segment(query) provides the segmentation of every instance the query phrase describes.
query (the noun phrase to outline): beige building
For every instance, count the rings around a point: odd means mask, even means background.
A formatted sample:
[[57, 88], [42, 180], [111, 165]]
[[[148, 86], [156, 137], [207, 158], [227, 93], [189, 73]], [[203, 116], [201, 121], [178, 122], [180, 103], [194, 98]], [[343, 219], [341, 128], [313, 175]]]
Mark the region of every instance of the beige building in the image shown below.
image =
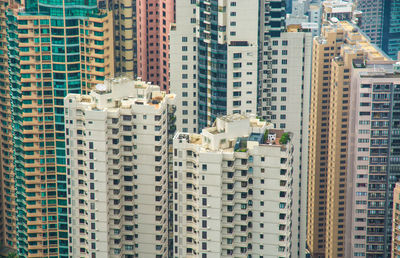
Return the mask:
[[173, 257], [299, 257], [291, 252], [292, 248], [298, 241], [292, 241], [293, 219], [293, 146], [290, 140], [291, 134], [278, 129], [274, 129], [272, 124], [260, 121], [254, 117], [237, 114], [217, 118], [213, 126], [202, 130], [202, 134], [177, 133], [174, 138], [174, 152], [173, 156], [174, 168], [173, 189], [174, 247]]
[[314, 257], [344, 257], [345, 241], [346, 188], [347, 154], [347, 133], [349, 114], [349, 97], [351, 74], [351, 68], [354, 60], [358, 59], [373, 60], [389, 60], [381, 51], [370, 44], [368, 39], [362, 34], [349, 22], [339, 22], [336, 18], [332, 20], [323, 25], [321, 35], [314, 40], [311, 98], [309, 137], [309, 164], [308, 187], [308, 232], [307, 241], [310, 253]]
[[70, 257], [167, 257], [168, 247], [168, 141], [167, 137], [170, 124], [169, 118], [175, 96], [161, 91], [159, 86], [151, 85], [141, 81], [134, 81], [124, 78], [105, 81], [88, 95], [70, 94], [65, 98], [66, 136], [69, 222], [69, 235]]
[[392, 249], [391, 256], [393, 258], [399, 258], [400, 256], [400, 183], [396, 183], [393, 194], [393, 214], [392, 235], [392, 244], [391, 251]]
[[[6, 247], [15, 248], [16, 234], [16, 228], [15, 221], [16, 217], [15, 212], [15, 197], [14, 193], [15, 189], [14, 173], [13, 169], [12, 136], [11, 111], [8, 66], [7, 45], [7, 31], [4, 29], [0, 29], [0, 122], [1, 126], [0, 135], [0, 245]], [[2, 0], [0, 3], [0, 28], [6, 28], [6, 9], [9, 5], [7, 0]]]
[[[136, 15], [136, 0], [119, 0], [110, 3], [112, 5], [106, 8], [113, 10], [113, 33], [115, 56], [115, 69], [116, 75], [121, 75], [126, 76], [132, 79], [137, 77], [137, 57], [136, 52], [137, 48]], [[106, 2], [104, 6], [109, 5]]]

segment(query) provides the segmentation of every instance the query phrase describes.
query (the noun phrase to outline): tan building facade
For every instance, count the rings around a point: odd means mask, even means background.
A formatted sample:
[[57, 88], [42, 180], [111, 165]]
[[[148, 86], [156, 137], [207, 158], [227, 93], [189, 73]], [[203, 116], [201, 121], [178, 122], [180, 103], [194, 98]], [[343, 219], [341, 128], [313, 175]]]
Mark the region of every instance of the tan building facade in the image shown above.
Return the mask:
[[396, 183], [393, 194], [393, 214], [392, 235], [392, 250], [391, 257], [394, 258], [399, 258], [400, 256], [400, 183]]
[[309, 137], [309, 164], [308, 187], [308, 229], [307, 244], [312, 257], [344, 257], [345, 245], [346, 192], [347, 150], [347, 138], [349, 111], [349, 97], [351, 74], [351, 68], [354, 60], [362, 59], [371, 60], [389, 60], [386, 56], [370, 44], [368, 39], [357, 31], [356, 27], [348, 22], [341, 22], [334, 20], [323, 25], [321, 36], [314, 39], [310, 118]]

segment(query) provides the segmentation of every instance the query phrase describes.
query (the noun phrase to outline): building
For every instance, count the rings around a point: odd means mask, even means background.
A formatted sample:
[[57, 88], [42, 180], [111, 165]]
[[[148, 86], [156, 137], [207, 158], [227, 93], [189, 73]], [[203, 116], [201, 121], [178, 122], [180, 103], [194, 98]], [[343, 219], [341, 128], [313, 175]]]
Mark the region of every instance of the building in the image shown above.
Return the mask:
[[213, 126], [202, 130], [202, 134], [177, 133], [174, 140], [174, 257], [187, 257], [252, 256], [291, 257], [292, 236], [291, 232], [292, 210], [292, 158], [293, 146], [290, 141], [290, 135], [282, 130], [272, 129], [273, 125], [254, 118], [238, 114], [217, 118]]
[[393, 211], [392, 238], [391, 257], [396, 258], [400, 257], [400, 252], [399, 248], [400, 242], [399, 235], [400, 237], [400, 226], [399, 228], [400, 222], [400, 184], [396, 183], [393, 194]]
[[331, 1], [323, 1], [321, 5], [322, 7], [322, 22], [329, 22], [333, 17], [343, 21], [344, 20], [350, 21], [353, 17], [354, 5], [354, 3], [340, 0], [339, 1], [335, 1], [329, 0]]
[[400, 27], [400, 20], [398, 13], [399, 3], [396, 1], [384, 1], [362, 0], [356, 1], [357, 9], [362, 12], [362, 25], [359, 27], [371, 38], [371, 42], [378, 45], [385, 52], [394, 59], [397, 59], [398, 53], [400, 50], [400, 36], [398, 32]]
[[137, 49], [137, 60], [138, 76], [147, 81], [160, 85], [161, 89], [168, 91], [169, 89], [169, 33], [171, 25], [174, 21], [175, 12], [175, 0], [136, 0], [136, 4]]
[[[197, 4], [193, 1], [177, 1], [176, 5], [177, 11], [177, 22], [171, 33], [171, 91], [179, 93], [177, 97], [177, 128], [184, 132], [196, 132], [201, 129], [212, 124], [216, 117], [223, 115], [235, 113], [257, 113], [257, 75], [258, 53], [258, 30], [251, 30], [247, 28], [258, 28], [258, 0], [245, 1], [227, 1], [223, 6], [219, 6], [216, 0], [211, 1], [199, 0]], [[215, 17], [216, 26], [211, 26], [211, 20]]]
[[[0, 190], [0, 245], [6, 249], [9, 248], [16, 249], [16, 216], [15, 193], [15, 187], [12, 145], [13, 145], [11, 113], [11, 107], [9, 81], [8, 66], [7, 30], [6, 32], [7, 23], [6, 10], [8, 7], [9, 1], [0, 1], [0, 25], [2, 29], [0, 29], [0, 112], [0, 122], [1, 126], [0, 135]], [[0, 249], [0, 256], [2, 253]]]
[[391, 61], [379, 61], [367, 62], [355, 62], [352, 68], [352, 76], [350, 96], [350, 112], [348, 156], [348, 184], [349, 188], [348, 197], [348, 208], [346, 226], [348, 230], [347, 253], [346, 257], [364, 256], [369, 257], [390, 257], [392, 238], [392, 212], [396, 212], [393, 208], [397, 196], [393, 195], [394, 186], [400, 179], [400, 167], [398, 157], [400, 150], [398, 146], [400, 122], [399, 113], [400, 80], [399, 65]]
[[167, 257], [168, 253], [168, 132], [170, 124], [169, 116], [174, 100], [174, 95], [168, 95], [158, 87], [144, 82], [123, 78], [108, 80], [98, 85], [89, 95], [69, 94], [65, 100], [66, 138], [69, 219], [70, 243], [70, 257], [134, 257], [138, 256]]
[[345, 234], [349, 229], [345, 227], [346, 223], [347, 178], [348, 164], [347, 156], [348, 152], [348, 132], [350, 117], [350, 98], [351, 70], [354, 60], [377, 61], [390, 61], [390, 58], [372, 44], [366, 36], [358, 31], [357, 27], [347, 21], [341, 21], [333, 18], [323, 26], [321, 36], [314, 38], [310, 112], [309, 131], [308, 208], [308, 221], [307, 244], [312, 257], [345, 257]]
[[116, 74], [126, 76], [132, 78], [137, 78], [137, 27], [137, 15], [136, 0], [124, 0], [110, 1], [98, 0], [98, 5], [103, 9], [111, 11], [113, 15], [113, 42], [114, 40], [115, 70]]
[[[10, 204], [7, 204], [5, 214], [16, 214], [15, 218], [16, 230], [6, 225], [7, 245], [17, 248], [20, 256], [25, 257], [68, 257], [68, 234], [67, 203], [64, 130], [65, 132], [63, 100], [67, 93], [85, 93], [92, 87], [114, 73], [114, 66], [112, 32], [112, 14], [97, 10], [97, 1], [64, 3], [55, 1], [50, 3], [26, 1], [24, 8], [13, 4], [7, 11], [7, 34], [9, 83], [10, 99], [3, 100], [3, 110], [10, 105], [12, 132], [12, 148], [9, 153], [3, 152], [2, 156], [13, 154], [13, 164], [7, 165], [6, 158], [2, 158], [2, 166], [10, 166], [5, 170], [4, 179], [15, 174], [15, 190], [10, 195]], [[2, 133], [9, 131], [10, 125], [6, 124]], [[14, 219], [9, 219], [7, 223], [12, 224]], [[8, 233], [12, 231], [16, 232], [16, 236]], [[16, 242], [12, 242], [15, 236]]]
[[301, 258], [305, 253], [306, 236], [307, 200], [307, 180], [308, 148], [307, 144], [302, 144], [308, 142], [308, 128], [311, 76], [311, 68], [312, 36], [310, 31], [302, 28], [298, 25], [288, 25], [286, 31], [281, 33], [280, 37], [273, 38], [271, 41], [272, 55], [271, 83], [270, 100], [271, 113], [270, 120], [277, 128], [289, 131], [293, 134], [291, 141], [294, 145], [293, 164], [293, 206], [293, 219], [292, 239], [296, 244], [292, 246], [292, 254]]
[[[226, 2], [198, 0], [199, 1], [177, 1], [176, 5], [177, 15], [176, 22], [171, 31], [171, 92], [179, 92], [177, 99], [177, 128], [184, 132], [197, 132], [206, 126], [210, 126], [218, 116], [236, 113], [244, 114], [249, 113], [255, 114], [260, 107], [257, 99], [258, 91], [268, 90], [263, 80], [258, 79], [263, 74], [258, 74], [254, 71], [265, 69], [257, 69], [270, 54], [269, 41], [271, 37], [279, 37], [281, 32], [285, 27], [284, 23], [285, 15], [285, 1], [260, 2], [256, 0], [246, 1], [234, 1], [230, 0]], [[265, 106], [265, 113], [269, 112], [269, 106]], [[260, 28], [257, 30], [251, 30], [247, 28]], [[214, 22], [219, 26], [210, 26]], [[216, 20], [211, 21], [215, 16]]]

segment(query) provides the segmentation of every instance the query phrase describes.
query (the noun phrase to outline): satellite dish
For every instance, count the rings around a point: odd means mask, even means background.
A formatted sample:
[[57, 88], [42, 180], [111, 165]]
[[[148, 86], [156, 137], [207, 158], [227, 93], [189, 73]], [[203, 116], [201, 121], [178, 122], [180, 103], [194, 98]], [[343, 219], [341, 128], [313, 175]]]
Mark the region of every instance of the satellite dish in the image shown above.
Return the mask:
[[101, 91], [106, 91], [106, 86], [103, 84], [97, 84], [96, 86], [96, 90]]

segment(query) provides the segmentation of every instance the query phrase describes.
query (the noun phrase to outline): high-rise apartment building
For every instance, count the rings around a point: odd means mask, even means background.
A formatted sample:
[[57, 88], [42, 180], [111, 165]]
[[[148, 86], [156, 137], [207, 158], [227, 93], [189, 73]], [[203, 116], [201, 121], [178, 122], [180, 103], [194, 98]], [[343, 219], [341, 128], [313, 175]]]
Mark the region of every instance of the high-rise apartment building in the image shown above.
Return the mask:
[[16, 248], [16, 231], [15, 194], [15, 186], [13, 164], [12, 139], [13, 141], [12, 132], [10, 94], [8, 68], [7, 30], [6, 32], [7, 22], [6, 11], [9, 6], [9, 2], [5, 0], [6, 1], [0, 1], [0, 70], [0, 118], [1, 122], [0, 139], [0, 233], [0, 245], [4, 248]]
[[[3, 111], [10, 105], [12, 124], [12, 148], [2, 152], [3, 180], [15, 174], [15, 189], [13, 193], [7, 192], [11, 199], [15, 198], [15, 207], [7, 204], [5, 211], [7, 222], [13, 223], [12, 218], [8, 219], [9, 214], [16, 214], [16, 229], [11, 229], [6, 224], [7, 245], [17, 248], [21, 257], [68, 257], [68, 228], [64, 130], [65, 132], [63, 100], [67, 93], [86, 93], [94, 85], [103, 81], [105, 77], [113, 75], [114, 69], [112, 30], [112, 15], [98, 10], [96, 1], [67, 3], [56, 1], [26, 1], [24, 7], [16, 5], [10, 6], [6, 13], [7, 19], [7, 33], [10, 104], [4, 98], [2, 104]], [[7, 156], [13, 155], [13, 164], [6, 164]], [[9, 130], [10, 124], [2, 124], [4, 133]], [[13, 236], [11, 232], [16, 232], [16, 242], [12, 243]], [[12, 182], [4, 185], [9, 186]]]
[[[399, 158], [400, 150], [398, 143], [400, 139], [400, 66], [392, 61], [367, 61], [361, 60], [353, 62], [350, 95], [350, 107], [348, 157], [348, 184], [349, 190], [347, 195], [348, 203], [346, 227], [347, 233], [346, 257], [390, 257], [392, 238], [392, 212], [394, 212], [394, 220], [398, 219], [393, 205], [399, 197], [392, 193], [395, 185], [400, 179], [400, 165]], [[399, 229], [393, 228], [394, 232]]]
[[113, 37], [114, 43], [115, 65], [115, 71], [117, 75], [121, 75], [133, 78], [137, 78], [137, 21], [136, 0], [98, 1], [100, 8], [112, 11], [113, 17]]
[[99, 85], [88, 95], [69, 94], [65, 100], [66, 137], [68, 192], [70, 243], [70, 257], [167, 257], [168, 248], [168, 130], [170, 123], [169, 116], [174, 100], [174, 95], [168, 95], [158, 87], [141, 81], [132, 81], [128, 79], [115, 79], [106, 81], [104, 85]]
[[310, 253], [314, 257], [345, 257], [345, 252], [346, 214], [346, 184], [347, 176], [348, 130], [350, 117], [349, 102], [350, 98], [351, 70], [354, 60], [362, 59], [366, 61], [386, 61], [390, 60], [381, 50], [373, 46], [365, 36], [353, 25], [347, 21], [339, 22], [335, 17], [323, 24], [321, 36], [314, 38], [310, 117], [309, 134], [308, 206], [308, 223], [307, 242]]
[[230, 1], [223, 2], [215, 0], [199, 0], [197, 1], [177, 1], [176, 6], [177, 14], [176, 23], [171, 30], [171, 91], [178, 93], [177, 98], [177, 128], [184, 132], [197, 132], [203, 128], [212, 124], [216, 117], [223, 115], [237, 113], [257, 113], [258, 76], [257, 71], [259, 59], [259, 30], [250, 28], [259, 28], [259, 17], [261, 10], [258, 1]]
[[400, 183], [396, 183], [393, 194], [393, 209], [392, 230], [392, 240], [391, 253], [391, 257], [395, 258], [399, 258], [400, 256]]
[[175, 10], [175, 0], [136, 0], [137, 42], [137, 62], [138, 76], [144, 80], [159, 85], [164, 90], [169, 90], [169, 33], [171, 24], [174, 22]]
[[376, 1], [372, 0], [356, 0], [357, 10], [362, 11], [362, 20], [361, 29], [371, 38], [371, 42], [377, 44], [385, 52], [394, 59], [397, 59], [398, 52], [400, 51], [400, 36], [398, 32], [400, 28], [400, 16], [398, 15], [400, 3], [396, 1], [388, 1], [380, 0]]
[[305, 254], [306, 233], [307, 191], [307, 172], [308, 149], [307, 145], [308, 139], [308, 126], [310, 94], [311, 66], [312, 40], [311, 31], [302, 29], [300, 25], [288, 25], [286, 31], [281, 33], [279, 37], [272, 38], [271, 43], [271, 57], [268, 61], [272, 67], [269, 80], [271, 81], [270, 100], [270, 121], [278, 128], [289, 131], [293, 134], [291, 141], [294, 145], [293, 162], [293, 221], [292, 238], [296, 244], [292, 246], [292, 254], [301, 257]]
[[174, 139], [174, 252], [173, 257], [209, 257], [252, 256], [291, 257], [291, 245], [293, 245], [291, 237], [292, 217], [292, 196], [293, 146], [290, 141], [290, 135], [282, 130], [273, 129], [273, 125], [254, 118], [238, 114], [217, 118], [213, 127], [203, 129], [202, 134], [177, 133]]

